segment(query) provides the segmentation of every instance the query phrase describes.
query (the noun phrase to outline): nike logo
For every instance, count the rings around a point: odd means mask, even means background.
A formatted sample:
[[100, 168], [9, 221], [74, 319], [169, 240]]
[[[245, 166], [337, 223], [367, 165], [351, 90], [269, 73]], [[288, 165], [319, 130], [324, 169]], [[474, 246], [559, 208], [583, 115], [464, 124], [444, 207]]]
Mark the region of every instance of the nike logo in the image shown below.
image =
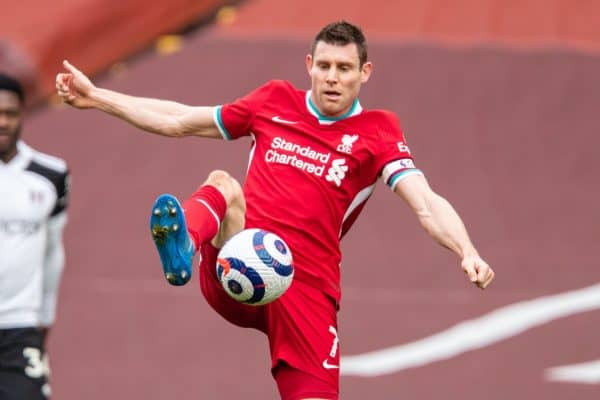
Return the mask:
[[272, 116], [272, 121], [279, 123], [291, 125], [297, 124], [299, 122], [295, 121], [291, 121], [283, 119], [278, 116], [274, 116], [273, 118]]
[[339, 367], [338, 365], [330, 364], [329, 364], [327, 359], [325, 359], [322, 364], [325, 369], [338, 369]]

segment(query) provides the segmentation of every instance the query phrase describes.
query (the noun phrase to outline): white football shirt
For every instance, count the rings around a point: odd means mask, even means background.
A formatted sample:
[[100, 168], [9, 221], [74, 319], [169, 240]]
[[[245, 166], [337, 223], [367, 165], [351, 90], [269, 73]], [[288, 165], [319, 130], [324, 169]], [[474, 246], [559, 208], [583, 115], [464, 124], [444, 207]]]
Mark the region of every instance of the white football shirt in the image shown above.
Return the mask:
[[58, 287], [64, 263], [64, 252], [62, 236], [66, 220], [66, 212], [69, 184], [69, 173], [65, 161], [37, 151], [20, 141], [17, 146], [18, 154], [7, 163], [0, 162], [0, 328], [12, 328], [36, 326], [49, 326], [54, 321]]

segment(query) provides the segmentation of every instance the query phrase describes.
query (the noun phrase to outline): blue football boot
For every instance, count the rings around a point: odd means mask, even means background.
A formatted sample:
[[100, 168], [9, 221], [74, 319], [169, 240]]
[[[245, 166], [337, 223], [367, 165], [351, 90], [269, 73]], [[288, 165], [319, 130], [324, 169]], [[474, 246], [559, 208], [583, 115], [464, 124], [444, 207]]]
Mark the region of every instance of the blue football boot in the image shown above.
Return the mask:
[[194, 245], [188, 233], [185, 221], [183, 210], [178, 200], [173, 196], [169, 194], [162, 194], [156, 200], [152, 209], [150, 220], [150, 228], [153, 240], [159, 253], [162, 264], [165, 277], [170, 284], [179, 286], [187, 283], [191, 277], [192, 273], [192, 262], [194, 254]]

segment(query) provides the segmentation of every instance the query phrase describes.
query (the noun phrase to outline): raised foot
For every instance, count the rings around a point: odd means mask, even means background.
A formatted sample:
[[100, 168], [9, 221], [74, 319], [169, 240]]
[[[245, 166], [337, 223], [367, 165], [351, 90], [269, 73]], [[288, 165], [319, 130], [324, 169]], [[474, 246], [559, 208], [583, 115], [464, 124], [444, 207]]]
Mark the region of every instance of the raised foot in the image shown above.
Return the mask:
[[178, 200], [173, 196], [169, 194], [162, 194], [156, 200], [153, 206], [150, 218], [150, 227], [151, 235], [159, 254], [161, 261], [165, 278], [170, 284], [179, 286], [188, 282], [192, 274], [192, 261], [194, 253], [194, 247], [187, 231], [183, 210]]

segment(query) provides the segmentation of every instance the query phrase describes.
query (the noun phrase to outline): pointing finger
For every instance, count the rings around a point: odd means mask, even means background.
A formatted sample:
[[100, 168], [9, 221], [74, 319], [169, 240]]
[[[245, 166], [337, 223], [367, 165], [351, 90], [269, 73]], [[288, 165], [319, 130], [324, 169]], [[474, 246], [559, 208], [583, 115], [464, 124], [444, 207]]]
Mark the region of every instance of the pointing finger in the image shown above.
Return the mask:
[[64, 61], [63, 59], [63, 66], [70, 72], [74, 74], [76, 73], [80, 73], [80, 71], [75, 67], [71, 64], [65, 59]]

